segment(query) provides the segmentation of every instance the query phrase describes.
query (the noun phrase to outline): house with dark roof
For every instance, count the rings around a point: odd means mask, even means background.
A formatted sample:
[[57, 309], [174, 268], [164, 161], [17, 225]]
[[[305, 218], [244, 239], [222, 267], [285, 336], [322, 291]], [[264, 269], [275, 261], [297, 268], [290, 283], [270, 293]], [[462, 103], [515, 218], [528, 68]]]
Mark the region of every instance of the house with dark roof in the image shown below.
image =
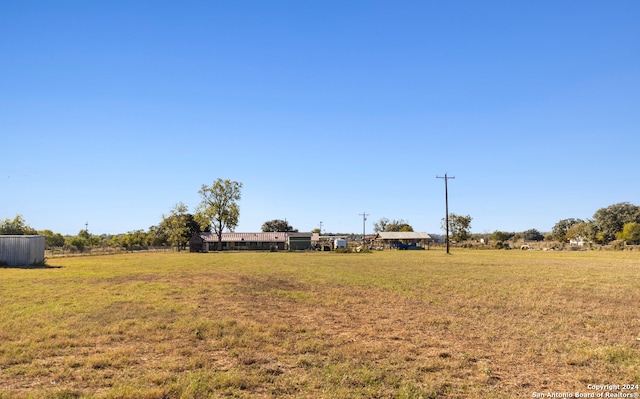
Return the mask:
[[[312, 233], [286, 232], [272, 232], [240, 233], [230, 232], [228, 233], [222, 233], [222, 250], [304, 250], [312, 248]], [[215, 233], [209, 232], [204, 232], [193, 235], [189, 242], [191, 252], [203, 252], [214, 251], [218, 249], [218, 237]]]

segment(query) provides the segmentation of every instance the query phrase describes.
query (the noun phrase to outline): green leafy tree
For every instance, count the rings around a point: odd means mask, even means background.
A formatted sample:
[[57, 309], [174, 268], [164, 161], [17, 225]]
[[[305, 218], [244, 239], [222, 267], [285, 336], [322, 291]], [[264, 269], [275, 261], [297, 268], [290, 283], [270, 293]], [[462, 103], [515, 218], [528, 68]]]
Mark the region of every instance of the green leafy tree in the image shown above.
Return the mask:
[[124, 241], [124, 235], [114, 235], [110, 237], [110, 238], [107, 242], [107, 246], [114, 247], [123, 247], [125, 246]]
[[513, 233], [495, 230], [490, 236], [490, 239], [494, 241], [506, 241], [510, 239], [513, 235]]
[[71, 237], [68, 241], [67, 239], [66, 245], [76, 249], [81, 252], [83, 252], [87, 245], [87, 242], [82, 237], [76, 236], [75, 237]]
[[[186, 246], [186, 244], [191, 236], [191, 233], [189, 223], [188, 207], [181, 202], [172, 207], [168, 216], [163, 215], [160, 227], [165, 236], [168, 243], [179, 251]], [[190, 217], [193, 221], [193, 216]]]
[[[472, 217], [469, 215], [464, 216], [458, 215], [454, 213], [449, 213], [449, 230], [451, 237], [454, 241], [465, 241], [470, 237], [470, 233]], [[441, 225], [443, 231], [446, 231], [446, 218], [442, 218]]]
[[592, 222], [585, 222], [583, 221], [572, 226], [566, 231], [566, 236], [568, 240], [574, 239], [576, 240], [582, 238], [592, 240], [594, 239], [594, 227]]
[[568, 231], [574, 226], [580, 223], [583, 223], [584, 221], [580, 219], [571, 218], [567, 219], [563, 219], [556, 223], [552, 229], [552, 238], [557, 241], [564, 242], [568, 241], [569, 237], [567, 235]]
[[69, 238], [65, 241], [65, 245], [76, 249], [82, 252], [87, 248], [95, 245], [99, 244], [100, 240], [99, 237], [93, 236], [85, 229], [79, 231], [77, 235]]
[[540, 233], [537, 229], [530, 229], [526, 231], [524, 231], [522, 235], [525, 241], [543, 241], [544, 239], [544, 235]]
[[262, 232], [298, 232], [298, 230], [289, 225], [289, 223], [285, 220], [278, 219], [274, 219], [264, 223], [261, 228]]
[[237, 202], [241, 199], [241, 193], [242, 183], [236, 181], [217, 179], [211, 186], [203, 185], [199, 191], [202, 200], [198, 208], [197, 214], [202, 226], [208, 224], [213, 232], [218, 236], [218, 251], [222, 250], [222, 234], [225, 229], [232, 231], [237, 227], [239, 218], [239, 206]]
[[607, 243], [615, 239], [617, 233], [621, 232], [627, 223], [635, 222], [640, 223], [640, 207], [626, 202], [622, 202], [597, 210], [593, 217], [593, 223], [595, 228], [596, 238], [600, 241]]
[[123, 247], [130, 249], [143, 249], [148, 247], [149, 243], [149, 237], [148, 233], [141, 229], [138, 230], [130, 231], [121, 238], [121, 242]]
[[379, 232], [412, 232], [414, 231], [412, 226], [402, 219], [398, 220], [394, 220], [390, 221], [389, 219], [385, 218], [381, 218], [378, 222], [374, 223], [374, 232], [378, 233]]
[[0, 221], [0, 235], [33, 235], [37, 234], [37, 231], [29, 226], [25, 221], [22, 215], [16, 215], [13, 220], [8, 218]]
[[621, 240], [627, 241], [637, 245], [640, 241], [640, 223], [635, 222], [625, 223], [622, 232], [617, 233], [616, 237]]
[[393, 232], [412, 232], [414, 231], [412, 226], [403, 220], [401, 219], [397, 221], [393, 220], [387, 227], [386, 231]]
[[59, 233], [55, 233], [49, 229], [38, 232], [45, 237], [45, 246], [48, 248], [59, 247], [63, 247], [65, 243], [64, 237]]
[[149, 245], [158, 247], [159, 246], [164, 246], [168, 244], [168, 238], [161, 226], [150, 226], [148, 232]]
[[378, 221], [374, 223], [374, 227], [373, 228], [376, 233], [382, 232], [386, 231], [386, 229], [390, 222], [389, 219], [383, 217]]

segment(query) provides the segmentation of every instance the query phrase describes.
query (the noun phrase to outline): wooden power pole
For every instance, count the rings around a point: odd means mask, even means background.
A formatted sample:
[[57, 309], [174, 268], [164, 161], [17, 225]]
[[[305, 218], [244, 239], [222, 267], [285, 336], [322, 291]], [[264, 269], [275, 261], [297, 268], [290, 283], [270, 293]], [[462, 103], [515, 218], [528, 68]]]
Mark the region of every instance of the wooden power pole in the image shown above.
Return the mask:
[[367, 216], [369, 216], [369, 214], [366, 214], [364, 211], [362, 214], [358, 214], [363, 217], [363, 230], [362, 243], [362, 247], [364, 251], [365, 246], [365, 242], [366, 224]]
[[445, 193], [446, 215], [445, 219], [446, 229], [446, 239], [445, 237], [446, 245], [446, 253], [448, 254], [450, 253], [449, 234], [449, 222], [448, 199], [448, 180], [451, 179], [455, 179], [455, 176], [448, 176], [446, 172], [444, 176], [436, 176], [436, 178], [439, 178], [444, 179], [445, 185]]

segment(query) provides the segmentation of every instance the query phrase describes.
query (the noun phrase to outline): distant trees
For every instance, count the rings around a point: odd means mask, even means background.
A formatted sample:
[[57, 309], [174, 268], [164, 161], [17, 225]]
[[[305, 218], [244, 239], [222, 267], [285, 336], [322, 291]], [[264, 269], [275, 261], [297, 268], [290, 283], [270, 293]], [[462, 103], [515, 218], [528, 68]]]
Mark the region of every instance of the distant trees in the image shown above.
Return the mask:
[[[472, 217], [469, 215], [464, 216], [455, 214], [456, 213], [449, 213], [449, 230], [451, 237], [454, 241], [463, 241], [467, 240], [470, 236], [471, 225]], [[446, 232], [446, 220], [447, 219], [443, 218], [441, 224], [442, 230]]]
[[640, 207], [626, 202], [616, 203], [605, 208], [602, 208], [595, 212], [592, 222], [594, 226], [595, 237], [599, 242], [607, 243], [615, 239], [617, 233], [621, 232], [626, 224], [633, 222], [640, 223]]
[[594, 223], [582, 221], [578, 223], [571, 226], [566, 232], [565, 236], [567, 240], [576, 240], [581, 238], [593, 240], [594, 235], [593, 224]]
[[8, 218], [0, 221], [0, 235], [33, 235], [37, 234], [37, 231], [29, 226], [25, 221], [22, 215], [16, 215], [12, 220]]
[[79, 231], [77, 235], [73, 237], [69, 237], [65, 242], [66, 247], [74, 248], [82, 252], [86, 248], [100, 244], [100, 238], [91, 234], [85, 229]]
[[382, 217], [378, 222], [374, 223], [374, 232], [378, 233], [381, 232], [412, 232], [414, 231], [412, 226], [402, 219], [398, 220], [394, 220], [390, 221], [389, 219]]
[[514, 233], [507, 232], [495, 230], [490, 236], [490, 240], [502, 242], [511, 239], [514, 235]]
[[110, 246], [119, 246], [131, 250], [141, 249], [148, 248], [148, 246], [152, 245], [153, 235], [150, 230], [148, 233], [141, 229], [130, 231], [125, 234], [120, 234], [109, 238], [105, 237], [106, 242], [105, 245]]
[[147, 239], [148, 245], [157, 247], [164, 246], [168, 244], [168, 237], [163, 228], [159, 225], [155, 225], [149, 227], [147, 234]]
[[[168, 215], [163, 214], [161, 222], [145, 231], [141, 229], [130, 231], [124, 234], [95, 236], [83, 229], [75, 236], [63, 236], [50, 230], [37, 231], [28, 225], [22, 215], [17, 215], [13, 218], [0, 219], [0, 235], [44, 235], [46, 248], [64, 247], [68, 249], [81, 251], [92, 246], [119, 246], [129, 249], [142, 249], [168, 245], [184, 248], [191, 236], [202, 231], [212, 231], [218, 236], [218, 249], [221, 248], [222, 232], [226, 229], [233, 231], [238, 224], [242, 183], [229, 180], [216, 179], [211, 186], [203, 185], [199, 191], [202, 200], [194, 213], [189, 213], [187, 206], [180, 202], [171, 209]], [[555, 224], [550, 233], [542, 233], [535, 229], [514, 233], [497, 230], [490, 234], [485, 233], [483, 238], [498, 242], [525, 240], [530, 241], [555, 240], [564, 243], [570, 240], [584, 239], [604, 244], [617, 240], [614, 247], [624, 248], [623, 241], [629, 244], [640, 245], [640, 206], [625, 202], [620, 202], [597, 210], [589, 221], [576, 218], [562, 219]], [[449, 213], [450, 239], [459, 242], [471, 239], [471, 216]], [[373, 224], [374, 232], [414, 232], [413, 227], [404, 219], [392, 220], [383, 217]], [[285, 220], [273, 219], [263, 223], [261, 230], [265, 232], [294, 232], [298, 231]], [[444, 218], [441, 225], [446, 231]], [[320, 233], [320, 229], [316, 228], [312, 231]]]
[[544, 235], [540, 233], [537, 229], [531, 229], [524, 231], [522, 234], [524, 240], [527, 241], [543, 241], [544, 239]]
[[298, 232], [298, 229], [294, 229], [286, 220], [274, 219], [263, 223], [261, 228], [262, 232]]
[[[599, 243], [606, 244], [616, 239], [619, 239], [631, 242], [636, 242], [636, 240], [620, 237], [627, 237], [624, 230], [628, 223], [640, 223], [640, 207], [627, 202], [621, 202], [597, 210], [594, 214], [591, 220], [584, 221], [580, 219], [569, 218], [561, 220], [554, 225], [552, 232], [552, 238], [558, 241], [565, 242], [572, 239], [585, 238]], [[627, 232], [630, 237], [634, 237], [633, 232], [633, 227], [627, 227]]]
[[640, 223], [634, 222], [630, 222], [625, 224], [622, 231], [616, 234], [616, 238], [636, 244], [636, 245], [640, 243]]
[[374, 223], [374, 232], [376, 232], [377, 233], [386, 231], [386, 229], [389, 223], [389, 219], [385, 218], [381, 218], [379, 221]]
[[584, 223], [584, 221], [580, 219], [568, 218], [570, 219], [565, 219], [561, 220], [555, 224], [553, 228], [551, 233], [553, 239], [557, 241], [564, 242], [568, 241], [569, 239], [574, 237], [569, 237], [568, 233], [572, 227], [581, 223]]
[[197, 233], [208, 230], [208, 224], [204, 222], [204, 230], [196, 217], [188, 212], [188, 207], [181, 202], [172, 207], [168, 216], [163, 215], [158, 231], [158, 233], [164, 235], [168, 243], [179, 250], [185, 247], [191, 237]]
[[65, 238], [59, 233], [55, 233], [50, 230], [45, 230], [38, 232], [45, 237], [45, 246], [48, 248], [59, 247], [63, 247], [65, 244]]
[[202, 200], [198, 208], [198, 219], [202, 225], [209, 224], [212, 231], [218, 236], [218, 251], [222, 250], [222, 234], [225, 229], [234, 230], [238, 223], [239, 217], [239, 207], [237, 203], [241, 198], [241, 193], [242, 183], [236, 181], [217, 179], [211, 186], [203, 185], [199, 191]]

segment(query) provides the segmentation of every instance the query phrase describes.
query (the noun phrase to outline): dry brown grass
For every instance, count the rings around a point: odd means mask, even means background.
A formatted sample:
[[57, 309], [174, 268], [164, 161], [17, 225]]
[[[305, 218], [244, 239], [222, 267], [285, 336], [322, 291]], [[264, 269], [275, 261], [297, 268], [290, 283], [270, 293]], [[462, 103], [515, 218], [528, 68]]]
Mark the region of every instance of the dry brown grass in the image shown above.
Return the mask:
[[640, 259], [636, 253], [511, 251], [456, 251], [450, 257], [437, 250], [361, 254], [291, 253], [158, 254], [121, 255], [53, 260], [61, 268], [31, 270], [1, 269], [2, 314], [0, 328], [0, 397], [16, 398], [161, 398], [262, 397], [498, 398], [531, 397], [534, 392], [588, 392], [587, 384], [640, 384], [640, 280]]

